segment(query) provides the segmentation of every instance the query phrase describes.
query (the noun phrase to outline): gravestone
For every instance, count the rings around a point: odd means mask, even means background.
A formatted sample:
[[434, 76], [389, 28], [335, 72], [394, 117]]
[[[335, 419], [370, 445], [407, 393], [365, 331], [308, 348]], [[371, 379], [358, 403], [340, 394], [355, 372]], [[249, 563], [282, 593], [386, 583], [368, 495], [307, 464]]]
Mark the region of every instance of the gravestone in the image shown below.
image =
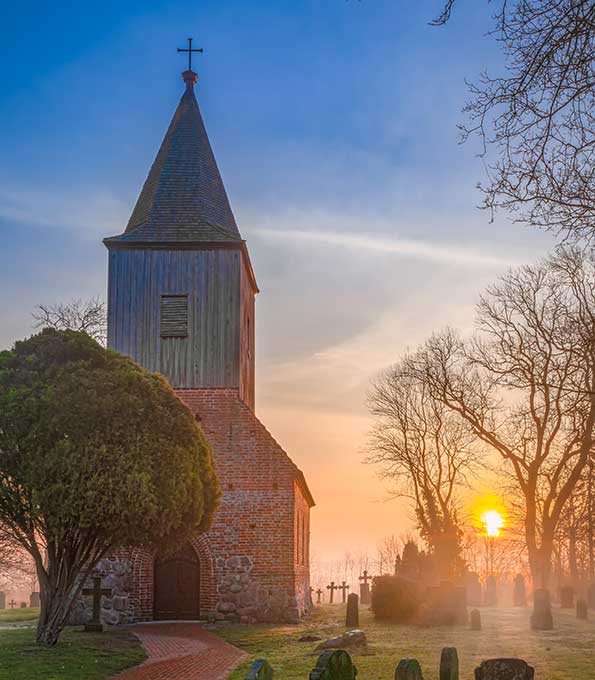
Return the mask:
[[316, 591], [317, 599], [317, 604], [321, 604], [321, 600], [323, 593], [323, 592], [319, 587]]
[[577, 619], [582, 620], [588, 620], [588, 607], [587, 603], [584, 599], [580, 598], [576, 601], [576, 615]]
[[394, 680], [423, 680], [422, 671], [419, 662], [415, 659], [401, 659], [398, 664], [395, 671]]
[[478, 572], [468, 572], [465, 578], [465, 583], [467, 602], [469, 606], [476, 607], [483, 605], [482, 592], [482, 587]]
[[514, 582], [513, 599], [513, 605], [516, 607], [526, 607], [526, 592], [525, 581], [523, 575], [519, 574], [515, 578]]
[[369, 576], [367, 570], [364, 570], [362, 574], [358, 579], [363, 582], [360, 585], [360, 601], [362, 605], [367, 605], [371, 604], [371, 599], [369, 581], [373, 577]]
[[357, 670], [347, 652], [343, 650], [327, 650], [320, 655], [315, 667], [309, 674], [309, 680], [355, 680], [357, 675]]
[[349, 594], [347, 599], [346, 620], [346, 624], [345, 624], [347, 628], [359, 628], [359, 599], [356, 593]]
[[595, 583], [591, 583], [588, 588], [587, 593], [588, 606], [592, 609], [595, 609]]
[[346, 601], [346, 593], [350, 588], [349, 584], [348, 586], [345, 581], [343, 581], [341, 586], [338, 586], [338, 589], [342, 591], [342, 602], [345, 603]]
[[9, 606], [12, 610], [16, 605], [17, 603], [15, 602], [14, 597], [9, 603]]
[[425, 603], [419, 615], [420, 621], [423, 625], [455, 625], [466, 624], [468, 620], [466, 601], [466, 591], [464, 587], [457, 587], [447, 581], [442, 581], [439, 586], [432, 586], [427, 589]]
[[27, 603], [25, 602], [21, 602], [20, 604], [20, 608], [25, 609], [23, 608], [27, 608]]
[[6, 596], [4, 592], [0, 591], [0, 609], [5, 609], [6, 607]]
[[367, 640], [365, 632], [359, 629], [353, 629], [355, 630], [348, 631], [341, 635], [332, 637], [323, 641], [316, 647], [316, 651], [327, 649], [342, 649], [346, 647], [360, 646], [364, 646], [367, 644]]
[[39, 608], [40, 606], [40, 593], [38, 592], [32, 592], [30, 595], [30, 607], [33, 608]]
[[327, 590], [331, 591], [330, 592], [330, 595], [329, 600], [330, 604], [333, 604], [334, 598], [334, 591], [339, 589], [339, 586], [336, 586], [334, 581], [330, 581], [332, 582], [327, 586]]
[[485, 604], [488, 606], [497, 606], [498, 602], [497, 582], [494, 575], [490, 575], [487, 579], [486, 584], [486, 591]]
[[103, 632], [103, 625], [101, 622], [101, 597], [104, 595], [110, 598], [112, 591], [110, 588], [101, 588], [101, 577], [93, 577], [93, 587], [83, 589], [82, 594], [86, 596], [91, 596], [93, 600], [92, 619], [84, 625], [85, 632]]
[[440, 661], [439, 680], [459, 680], [459, 667], [457, 650], [453, 647], [446, 647], [442, 649]]
[[553, 629], [553, 620], [551, 608], [550, 595], [548, 589], [536, 589], [534, 592], [534, 604], [533, 611], [530, 618], [531, 628], [534, 630], [549, 630]]
[[528, 665], [524, 660], [513, 658], [489, 659], [482, 662], [479, 667], [475, 669], [475, 680], [534, 680], [534, 668]]
[[560, 590], [560, 604], [561, 608], [568, 609], [572, 609], [574, 606], [574, 589], [570, 586], [563, 586]]
[[257, 659], [251, 666], [244, 680], [273, 680], [273, 670], [269, 663], [264, 659]]
[[481, 615], [479, 609], [473, 609], [470, 613], [470, 628], [474, 631], [478, 631], [482, 629], [481, 619]]

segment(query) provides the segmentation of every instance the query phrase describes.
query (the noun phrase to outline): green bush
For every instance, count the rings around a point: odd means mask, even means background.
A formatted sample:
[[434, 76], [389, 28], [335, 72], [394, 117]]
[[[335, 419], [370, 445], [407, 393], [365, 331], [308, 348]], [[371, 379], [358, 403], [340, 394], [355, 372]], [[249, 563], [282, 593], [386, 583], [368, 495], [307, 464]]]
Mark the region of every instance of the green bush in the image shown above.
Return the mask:
[[417, 584], [400, 576], [385, 575], [374, 578], [372, 586], [372, 593], [371, 608], [376, 619], [397, 622], [407, 622], [414, 618], [421, 604], [421, 595]]

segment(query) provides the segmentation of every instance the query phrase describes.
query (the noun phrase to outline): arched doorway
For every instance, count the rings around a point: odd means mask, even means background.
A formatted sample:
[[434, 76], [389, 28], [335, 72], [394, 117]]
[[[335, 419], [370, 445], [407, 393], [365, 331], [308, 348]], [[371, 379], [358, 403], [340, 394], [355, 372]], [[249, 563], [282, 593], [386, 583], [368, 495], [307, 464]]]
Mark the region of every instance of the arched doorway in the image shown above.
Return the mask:
[[200, 612], [200, 567], [198, 557], [193, 547], [189, 545], [173, 555], [162, 558], [158, 556], [155, 561], [154, 572], [154, 620], [195, 620], [199, 618]]

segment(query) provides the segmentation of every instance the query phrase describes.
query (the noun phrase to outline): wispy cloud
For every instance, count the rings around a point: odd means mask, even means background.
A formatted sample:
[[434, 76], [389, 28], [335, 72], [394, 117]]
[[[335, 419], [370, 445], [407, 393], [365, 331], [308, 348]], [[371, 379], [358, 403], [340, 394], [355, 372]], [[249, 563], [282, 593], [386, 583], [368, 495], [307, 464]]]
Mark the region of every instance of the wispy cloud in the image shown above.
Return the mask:
[[491, 267], [498, 268], [515, 266], [521, 263], [518, 259], [507, 256], [489, 253], [477, 248], [455, 243], [450, 244], [389, 237], [375, 233], [366, 232], [357, 234], [334, 231], [319, 231], [296, 229], [255, 228], [251, 233], [269, 239], [308, 243], [314, 243], [395, 255], [402, 257], [421, 259], [443, 263], [479, 267]]

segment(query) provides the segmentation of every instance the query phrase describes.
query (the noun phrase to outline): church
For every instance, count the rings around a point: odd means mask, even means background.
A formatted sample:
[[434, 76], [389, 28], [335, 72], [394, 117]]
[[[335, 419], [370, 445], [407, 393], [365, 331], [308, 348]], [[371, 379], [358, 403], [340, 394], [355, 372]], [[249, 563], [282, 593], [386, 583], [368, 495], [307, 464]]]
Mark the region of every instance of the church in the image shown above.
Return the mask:
[[123, 234], [103, 240], [108, 252], [108, 345], [146, 368], [166, 376], [182, 402], [191, 410], [211, 445], [223, 495], [213, 526], [172, 557], [142, 549], [122, 549], [99, 564], [99, 571], [114, 594], [101, 613], [107, 623], [158, 620], [210, 620], [296, 622], [311, 605], [309, 573], [310, 509], [315, 505], [304, 475], [255, 415], [255, 295], [259, 293], [246, 242], [242, 239], [211, 147], [195, 95], [198, 75], [190, 68], [182, 74], [185, 89]]

